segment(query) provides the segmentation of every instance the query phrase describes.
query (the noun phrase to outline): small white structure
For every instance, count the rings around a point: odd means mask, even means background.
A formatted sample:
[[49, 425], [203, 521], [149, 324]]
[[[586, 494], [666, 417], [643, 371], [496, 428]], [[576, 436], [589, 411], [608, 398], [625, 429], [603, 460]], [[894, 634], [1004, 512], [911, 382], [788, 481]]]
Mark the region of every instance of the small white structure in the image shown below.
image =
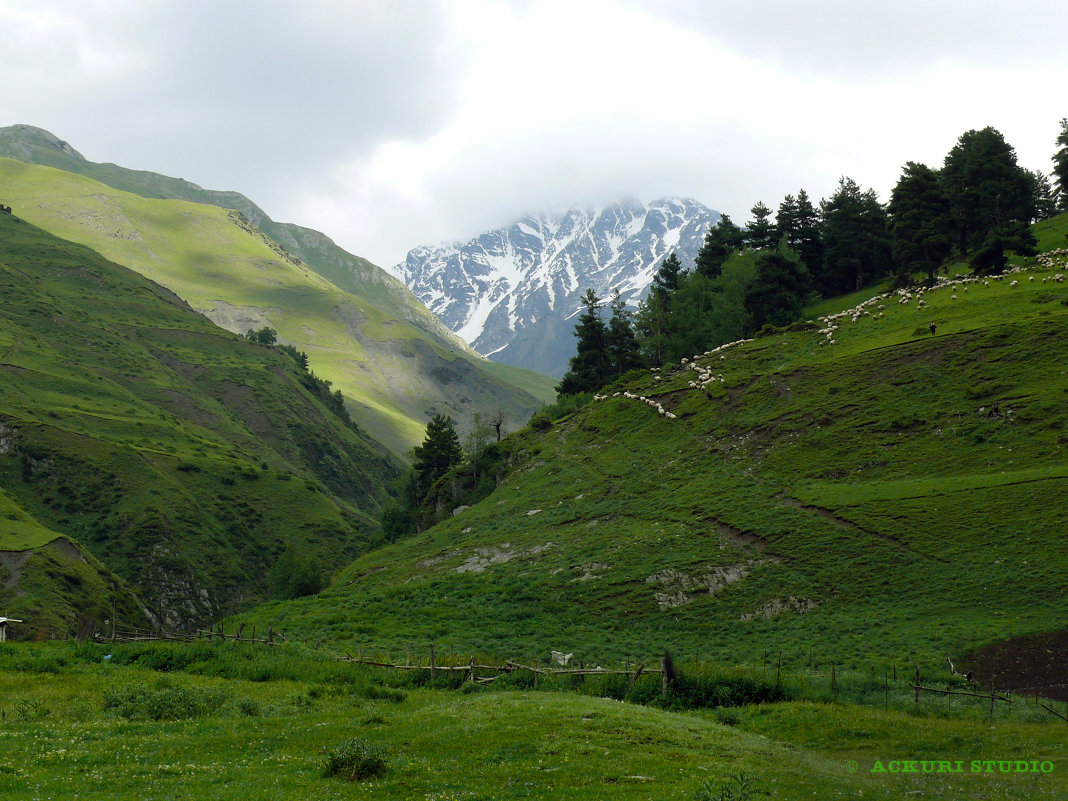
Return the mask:
[[572, 653], [565, 654], [554, 650], [550, 652], [551, 658], [558, 664], [565, 667], [573, 655]]
[[0, 616], [0, 643], [5, 642], [6, 640], [7, 623], [20, 623], [24, 622], [21, 620], [9, 618], [5, 616]]

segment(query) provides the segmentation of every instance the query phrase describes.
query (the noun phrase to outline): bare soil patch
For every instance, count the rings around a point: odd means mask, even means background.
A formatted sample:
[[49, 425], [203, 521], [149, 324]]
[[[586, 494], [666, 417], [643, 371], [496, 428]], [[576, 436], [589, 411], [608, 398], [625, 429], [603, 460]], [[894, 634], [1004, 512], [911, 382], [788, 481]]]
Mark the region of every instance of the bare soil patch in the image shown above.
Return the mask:
[[961, 657], [960, 672], [972, 671], [977, 682], [987, 689], [994, 683], [996, 688], [1068, 702], [1068, 628], [1057, 631], [1018, 636], [984, 646]]

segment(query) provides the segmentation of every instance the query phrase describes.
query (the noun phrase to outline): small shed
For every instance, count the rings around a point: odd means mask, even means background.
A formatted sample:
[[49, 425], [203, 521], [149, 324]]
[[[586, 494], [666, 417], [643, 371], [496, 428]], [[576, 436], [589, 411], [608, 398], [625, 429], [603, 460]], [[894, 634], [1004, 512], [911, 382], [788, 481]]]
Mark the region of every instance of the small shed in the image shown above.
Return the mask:
[[0, 616], [0, 643], [5, 642], [7, 633], [7, 625], [10, 623], [20, 623], [24, 622], [21, 620], [9, 618], [5, 616]]

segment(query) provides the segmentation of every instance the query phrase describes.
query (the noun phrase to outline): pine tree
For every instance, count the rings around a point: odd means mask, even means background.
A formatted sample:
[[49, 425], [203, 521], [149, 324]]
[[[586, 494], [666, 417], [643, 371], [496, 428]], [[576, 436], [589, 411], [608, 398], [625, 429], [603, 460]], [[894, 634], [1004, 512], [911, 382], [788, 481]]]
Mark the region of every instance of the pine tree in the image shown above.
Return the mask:
[[1032, 199], [1035, 215], [1035, 221], [1040, 221], [1048, 219], [1057, 213], [1057, 194], [1052, 185], [1049, 178], [1040, 171], [1027, 170], [1032, 186]]
[[757, 277], [746, 292], [745, 309], [751, 316], [753, 325], [758, 329], [766, 324], [781, 326], [796, 320], [809, 297], [811, 286], [810, 277], [798, 254], [783, 243], [777, 249], [761, 252], [757, 258]]
[[615, 289], [610, 307], [612, 312], [608, 326], [606, 343], [609, 362], [612, 366], [614, 375], [618, 378], [628, 371], [642, 366], [638, 342], [631, 320], [632, 315], [623, 302], [620, 291]]
[[892, 192], [889, 207], [889, 226], [893, 251], [900, 283], [907, 284], [910, 274], [915, 271], [924, 271], [933, 284], [938, 269], [950, 256], [953, 248], [955, 227], [950, 201], [943, 191], [938, 173], [925, 165], [910, 161], [906, 164], [901, 177]]
[[[612, 375], [612, 367], [609, 360], [607, 347], [608, 329], [598, 313], [603, 304], [591, 287], [581, 298], [586, 310], [580, 315], [574, 333], [578, 340], [576, 355], [571, 358], [568, 372], [557, 386], [557, 392], [562, 395], [572, 395], [584, 392], [593, 392], [602, 386]], [[677, 289], [677, 271], [675, 280]]]
[[413, 448], [413, 469], [415, 476], [415, 485], [412, 493], [420, 500], [426, 497], [432, 486], [454, 465], [462, 460], [462, 448], [451, 417], [437, 414], [427, 423], [423, 444]]
[[821, 232], [819, 215], [805, 190], [801, 189], [798, 193], [796, 201], [796, 214], [797, 242], [796, 247], [792, 245], [811, 274], [815, 273], [822, 263], [823, 255], [823, 244]]
[[679, 281], [682, 265], [674, 250], [663, 260], [652, 282], [652, 291], [658, 294], [662, 300], [669, 301], [670, 297], [679, 287]]
[[873, 190], [862, 191], [859, 185], [849, 177], [842, 177], [836, 192], [820, 203], [821, 235], [824, 251], [821, 269], [815, 277], [818, 290], [826, 297], [857, 291], [869, 281], [889, 272], [892, 265], [892, 257], [885, 212]]
[[721, 273], [723, 264], [729, 256], [741, 249], [745, 243], [745, 232], [731, 220], [728, 215], [723, 214], [715, 225], [711, 227], [705, 237], [704, 242], [695, 260], [694, 267], [695, 271], [709, 278], [715, 278]]
[[946, 157], [941, 174], [946, 193], [951, 199], [957, 222], [957, 246], [962, 256], [967, 256], [972, 249], [992, 241], [987, 238], [997, 229], [1016, 228], [1030, 223], [1034, 216], [1032, 182], [1027, 172], [1018, 165], [1015, 151], [995, 128], [988, 127], [979, 131], [971, 130], [962, 135]]
[[780, 203], [776, 215], [776, 235], [779, 240], [785, 239], [790, 247], [796, 250], [798, 246], [800, 237], [799, 218], [799, 211], [797, 199], [788, 193]]
[[776, 242], [776, 235], [775, 226], [771, 221], [771, 211], [763, 202], [759, 202], [750, 209], [753, 219], [747, 224], [746, 243], [755, 250], [762, 250], [773, 248]]
[[1061, 130], [1056, 140], [1056, 144], [1060, 146], [1053, 156], [1054, 166], [1053, 170], [1060, 211], [1068, 211], [1068, 118], [1063, 118], [1060, 122]]

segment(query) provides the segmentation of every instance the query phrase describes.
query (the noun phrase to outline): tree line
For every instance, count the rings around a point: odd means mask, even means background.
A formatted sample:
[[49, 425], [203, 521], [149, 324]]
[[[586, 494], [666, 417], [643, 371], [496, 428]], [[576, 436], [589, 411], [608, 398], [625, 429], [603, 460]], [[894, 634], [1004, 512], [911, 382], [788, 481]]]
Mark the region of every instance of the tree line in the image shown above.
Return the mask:
[[1029, 225], [1068, 209], [1068, 118], [1061, 119], [1052, 177], [1019, 166], [1015, 151], [994, 127], [962, 133], [939, 169], [907, 161], [887, 203], [849, 177], [841, 178], [835, 192], [815, 205], [804, 189], [784, 197], [775, 212], [762, 202], [755, 203], [743, 228], [724, 215], [709, 230], [691, 268], [685, 267], [673, 252], [660, 263], [648, 293], [633, 313], [615, 291], [607, 321], [601, 317], [606, 303], [590, 288], [582, 298], [583, 309], [576, 323], [577, 351], [556, 391], [565, 396], [595, 391], [631, 369], [659, 366], [750, 335], [767, 326], [784, 326], [797, 320], [803, 308], [814, 300], [854, 292], [875, 281], [889, 279], [901, 287], [920, 279], [930, 283], [951, 263], [966, 261], [977, 274], [1003, 271], [1009, 254], [1035, 255], [1037, 244]]

